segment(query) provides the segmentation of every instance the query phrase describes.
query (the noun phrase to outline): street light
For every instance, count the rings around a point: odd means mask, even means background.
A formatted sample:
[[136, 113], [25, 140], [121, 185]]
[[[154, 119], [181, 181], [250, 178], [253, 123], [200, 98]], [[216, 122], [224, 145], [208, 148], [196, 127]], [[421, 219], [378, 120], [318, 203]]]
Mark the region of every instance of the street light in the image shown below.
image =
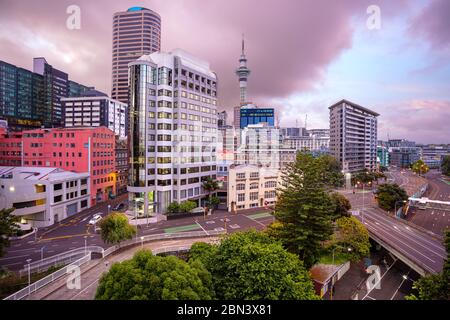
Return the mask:
[[108, 204], [108, 215], [110, 212], [111, 206], [112, 205]]
[[44, 245], [41, 249], [41, 263], [43, 261], [43, 257], [44, 251], [45, 246]]
[[84, 236], [85, 244], [85, 255], [87, 255], [87, 236]]
[[30, 288], [31, 282], [31, 278], [30, 267], [30, 263], [32, 259], [28, 259], [26, 260], [28, 264], [28, 280], [29, 296], [31, 293], [31, 286]]
[[[333, 279], [331, 279], [331, 283], [332, 287], [331, 285], [330, 296], [330, 300], [334, 299], [333, 298], [333, 294], [334, 286]], [[336, 246], [332, 251], [332, 265], [334, 265], [334, 253], [337, 248], [343, 248], [339, 246]], [[353, 248], [349, 247], [347, 249], [348, 252], [351, 252]]]
[[141, 241], [141, 246], [143, 249], [143, 245], [144, 237], [143, 236], [140, 237]]

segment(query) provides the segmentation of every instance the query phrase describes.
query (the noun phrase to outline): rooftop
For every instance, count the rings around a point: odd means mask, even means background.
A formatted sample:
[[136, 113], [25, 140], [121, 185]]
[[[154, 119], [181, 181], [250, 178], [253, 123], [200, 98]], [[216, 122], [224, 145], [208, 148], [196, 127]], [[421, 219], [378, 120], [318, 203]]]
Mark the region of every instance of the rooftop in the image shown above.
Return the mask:
[[352, 102], [345, 99], [343, 99], [338, 102], [337, 102], [328, 108], [331, 109], [344, 103], [352, 106], [356, 108], [360, 109], [365, 112], [375, 116], [377, 116], [381, 115], [371, 110], [361, 106], [357, 104]]
[[70, 179], [80, 178], [89, 176], [89, 173], [77, 173], [53, 167], [10, 167], [0, 166], [0, 179], [14, 179], [29, 180], [52, 181], [56, 181]]

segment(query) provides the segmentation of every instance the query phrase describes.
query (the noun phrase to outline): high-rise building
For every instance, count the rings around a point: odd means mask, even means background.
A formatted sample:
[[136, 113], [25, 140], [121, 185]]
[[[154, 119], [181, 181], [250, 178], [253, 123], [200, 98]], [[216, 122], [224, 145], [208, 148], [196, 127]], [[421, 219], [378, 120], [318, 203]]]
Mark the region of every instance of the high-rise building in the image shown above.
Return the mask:
[[336, 158], [341, 164], [344, 173], [350, 173], [364, 170], [375, 171], [377, 163], [377, 118], [379, 114], [361, 106], [346, 100], [342, 100], [329, 107], [330, 111], [330, 154]]
[[60, 127], [63, 125], [62, 120], [62, 110], [61, 101], [62, 97], [76, 96], [93, 87], [88, 87], [72, 81], [68, 80], [68, 74], [57, 69], [48, 64], [45, 58], [35, 58], [33, 62], [33, 68], [34, 72], [0, 61], [0, 118], [7, 119], [10, 131], [18, 131], [43, 127]]
[[81, 97], [75, 97], [63, 98], [61, 99], [63, 106], [63, 119], [64, 127], [98, 127], [102, 126], [107, 127], [113, 131], [115, 135], [119, 136], [121, 138], [126, 138], [128, 125], [127, 120], [128, 107], [127, 104], [111, 99], [104, 93], [94, 90], [85, 91]]
[[118, 12], [113, 15], [113, 41], [112, 64], [112, 89], [111, 98], [120, 101], [124, 103], [128, 103], [128, 64], [136, 60], [143, 55], [147, 55], [160, 50], [161, 44], [161, 18], [159, 14], [149, 9], [141, 7], [133, 7], [124, 12]]
[[264, 123], [271, 127], [275, 127], [275, 113], [273, 108], [260, 108], [253, 104], [248, 104], [240, 107], [240, 128], [243, 129], [249, 125]]
[[123, 194], [127, 192], [128, 181], [129, 169], [129, 156], [128, 139], [121, 138], [116, 135], [115, 154], [115, 159], [116, 181], [116, 192], [118, 195]]
[[130, 133], [129, 137], [130, 159], [129, 193], [131, 203], [136, 215], [148, 215], [154, 213], [165, 213], [170, 202], [192, 200], [201, 205], [201, 200], [207, 196], [207, 192], [202, 188], [202, 182], [209, 178], [216, 179], [217, 107], [217, 76], [210, 68], [209, 64], [180, 49], [176, 49], [169, 53], [155, 53], [141, 57], [137, 61], [130, 63]]
[[227, 125], [227, 112], [225, 111], [223, 111], [218, 113], [218, 127], [222, 127]]

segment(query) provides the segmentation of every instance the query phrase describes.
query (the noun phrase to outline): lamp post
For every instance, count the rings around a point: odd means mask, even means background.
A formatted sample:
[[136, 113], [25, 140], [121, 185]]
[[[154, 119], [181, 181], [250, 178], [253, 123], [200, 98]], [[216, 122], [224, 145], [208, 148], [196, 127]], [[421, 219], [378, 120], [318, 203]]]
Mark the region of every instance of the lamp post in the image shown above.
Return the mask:
[[29, 296], [31, 292], [30, 284], [31, 286], [31, 276], [30, 267], [30, 263], [32, 259], [28, 259], [26, 260], [28, 264], [28, 280]]
[[[332, 284], [331, 282], [330, 299], [331, 301], [333, 298], [333, 292], [334, 288], [333, 277], [331, 280]], [[337, 248], [341, 248], [338, 246], [336, 246], [332, 251], [332, 265], [334, 265], [334, 253]], [[351, 252], [353, 248], [349, 247], [347, 249], [348, 252]], [[334, 278], [334, 275], [333, 276]]]
[[44, 245], [41, 249], [41, 263], [43, 260], [44, 250], [45, 246]]
[[85, 251], [84, 249], [85, 252], [85, 256], [87, 253], [87, 236], [84, 236], [85, 246]]
[[144, 237], [142, 236], [140, 237], [141, 241], [141, 247], [143, 250], [143, 245]]
[[111, 206], [109, 203], [107, 207], [108, 209], [108, 216], [110, 213]]

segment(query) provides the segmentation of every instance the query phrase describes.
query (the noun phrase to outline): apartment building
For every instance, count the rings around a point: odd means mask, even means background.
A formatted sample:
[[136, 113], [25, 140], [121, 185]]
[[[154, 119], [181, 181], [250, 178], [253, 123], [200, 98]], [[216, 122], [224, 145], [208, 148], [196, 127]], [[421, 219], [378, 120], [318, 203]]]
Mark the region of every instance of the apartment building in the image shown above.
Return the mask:
[[330, 113], [330, 154], [336, 158], [341, 164], [344, 173], [351, 173], [364, 170], [375, 171], [377, 167], [377, 118], [380, 114], [361, 106], [347, 100], [342, 100], [329, 107]]

